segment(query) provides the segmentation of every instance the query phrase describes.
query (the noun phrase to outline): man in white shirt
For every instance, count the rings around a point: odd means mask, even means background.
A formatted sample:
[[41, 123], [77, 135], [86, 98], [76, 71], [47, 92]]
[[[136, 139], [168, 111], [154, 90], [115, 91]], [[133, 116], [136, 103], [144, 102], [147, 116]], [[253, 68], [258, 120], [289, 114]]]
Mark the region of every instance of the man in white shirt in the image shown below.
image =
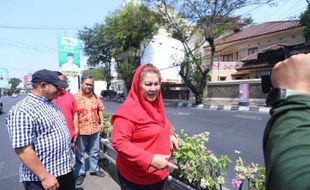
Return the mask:
[[67, 60], [67, 62], [61, 65], [61, 71], [65, 73], [78, 73], [79, 71], [79, 67], [75, 64], [74, 63], [74, 55], [72, 53], [68, 53]]

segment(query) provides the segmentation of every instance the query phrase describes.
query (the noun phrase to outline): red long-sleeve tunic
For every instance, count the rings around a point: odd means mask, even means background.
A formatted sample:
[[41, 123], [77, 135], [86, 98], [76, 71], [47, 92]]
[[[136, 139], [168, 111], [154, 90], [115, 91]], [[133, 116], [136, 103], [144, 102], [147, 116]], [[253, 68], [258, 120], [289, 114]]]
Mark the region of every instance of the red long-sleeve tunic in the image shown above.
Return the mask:
[[117, 156], [116, 160], [117, 168], [121, 175], [128, 180], [134, 183], [143, 185], [152, 184], [159, 182], [168, 176], [169, 171], [169, 167], [162, 169], [156, 169], [150, 165], [154, 154], [170, 155], [170, 144], [171, 126], [166, 116], [161, 92], [159, 92], [155, 101], [149, 102], [142, 94], [140, 84], [140, 74], [147, 65], [142, 65], [136, 69], [133, 79], [132, 85], [128, 95], [124, 103], [119, 108], [113, 116], [111, 120], [113, 125], [112, 138], [112, 143], [114, 148], [117, 152]]
[[122, 176], [128, 180], [138, 184], [151, 184], [156, 183], [167, 177], [169, 172], [169, 168], [158, 170], [151, 166], [150, 165], [152, 159], [154, 154], [159, 154], [170, 155], [170, 142], [169, 138], [171, 134], [170, 128], [170, 124], [167, 120], [165, 127], [163, 127], [155, 123], [141, 124], [135, 124], [132, 122], [121, 117], [119, 117], [114, 120], [113, 126], [112, 139], [113, 146], [118, 153], [116, 160], [117, 167]]

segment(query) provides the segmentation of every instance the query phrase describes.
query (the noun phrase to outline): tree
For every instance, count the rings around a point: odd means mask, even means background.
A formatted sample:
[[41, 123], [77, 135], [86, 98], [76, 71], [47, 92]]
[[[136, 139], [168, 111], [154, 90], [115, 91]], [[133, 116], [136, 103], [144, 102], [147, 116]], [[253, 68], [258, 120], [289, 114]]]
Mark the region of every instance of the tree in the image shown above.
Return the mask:
[[84, 71], [86, 74], [94, 78], [94, 80], [106, 80], [105, 76], [107, 75], [106, 71], [107, 72], [105, 68], [94, 68], [96, 69], [91, 69]]
[[143, 41], [147, 40], [152, 38], [157, 31], [159, 27], [160, 15], [157, 13], [149, 9], [145, 6], [133, 3], [128, 3], [123, 9], [117, 12], [113, 15], [107, 17], [105, 21], [106, 23], [105, 34], [111, 37], [113, 49], [113, 56], [118, 63], [127, 62], [128, 57], [134, 58], [136, 66], [138, 67], [140, 59], [143, 54], [140, 50], [144, 48], [140, 48]]
[[125, 86], [127, 90], [128, 91], [129, 91], [134, 73], [134, 69], [135, 69], [133, 64], [120, 64], [117, 68], [117, 72], [120, 78], [122, 78], [125, 82]]
[[[107, 82], [107, 89], [108, 91], [111, 84], [112, 77], [111, 72], [111, 62], [112, 54], [111, 56], [112, 45], [111, 47], [109, 36], [104, 36], [104, 31], [105, 25], [95, 24], [96, 25], [92, 28], [88, 28], [86, 27], [82, 30], [78, 32], [79, 37], [84, 43], [83, 51], [89, 57], [87, 61], [87, 64], [93, 66], [103, 63], [104, 65], [104, 69], [99, 69], [95, 71], [91, 71], [91, 73], [96, 74], [94, 78], [98, 78], [105, 79]], [[98, 76], [101, 75], [103, 76]]]
[[17, 89], [17, 87], [22, 81], [18, 78], [12, 78], [9, 80], [9, 84], [11, 85], [10, 91], [9, 89], [9, 94], [13, 94]]
[[[79, 34], [80, 38], [85, 42], [84, 51], [86, 55], [90, 56], [88, 62], [89, 64], [96, 65], [101, 63], [111, 64], [111, 58], [114, 58], [117, 64], [117, 70], [122, 71], [127, 68], [133, 69], [129, 72], [131, 72], [138, 66], [140, 65], [140, 59], [143, 54], [140, 50], [140, 46], [142, 41], [152, 38], [159, 26], [158, 22], [160, 21], [159, 14], [142, 5], [132, 3], [128, 3], [124, 8], [113, 13], [105, 18], [105, 24], [96, 24], [94, 28], [85, 28], [84, 31], [80, 31]], [[130, 75], [125, 74], [121, 74], [122, 79], [127, 83], [131, 83]], [[111, 65], [106, 65], [106, 72], [110, 73], [111, 69]], [[106, 79], [108, 80], [111, 75], [106, 75]], [[128, 64], [128, 66], [120, 66], [124, 64]]]
[[[165, 21], [163, 26], [171, 33], [173, 37], [181, 41], [185, 51], [185, 59], [180, 65], [180, 71], [179, 73], [187, 87], [191, 90], [195, 97], [195, 103], [198, 104], [202, 103], [204, 90], [207, 84], [207, 80], [214, 61], [215, 47], [215, 40], [226, 31], [229, 29], [237, 29], [246, 24], [250, 19], [246, 18], [244, 20], [237, 16], [231, 16], [235, 11], [241, 8], [249, 5], [267, 3], [269, 3], [273, 0], [181, 0], [177, 1], [173, 0], [144, 0], [144, 3], [149, 6], [156, 5], [158, 10], [164, 17]], [[210, 51], [207, 56], [207, 60], [202, 60], [201, 47], [206, 43], [208, 43]], [[200, 41], [194, 40], [198, 36], [204, 38]]]
[[142, 5], [132, 3], [128, 3], [123, 9], [118, 11], [112, 15], [106, 17], [105, 22], [106, 23], [104, 35], [109, 36], [110, 42], [111, 47], [112, 45], [112, 56], [115, 60], [117, 64], [117, 69], [119, 76], [125, 81], [127, 90], [129, 90], [131, 84], [132, 76], [134, 75], [128, 73], [133, 73], [133, 70], [140, 65], [140, 60], [143, 54], [145, 48], [141, 48], [141, 45], [147, 46], [148, 43], [142, 43], [148, 41], [152, 38], [157, 31], [160, 25], [159, 23], [161, 20], [159, 14]]
[[302, 13], [300, 17], [300, 21], [301, 25], [303, 25], [305, 27], [304, 30], [304, 34], [306, 41], [310, 40], [310, 6], [309, 4], [307, 10], [303, 13]]

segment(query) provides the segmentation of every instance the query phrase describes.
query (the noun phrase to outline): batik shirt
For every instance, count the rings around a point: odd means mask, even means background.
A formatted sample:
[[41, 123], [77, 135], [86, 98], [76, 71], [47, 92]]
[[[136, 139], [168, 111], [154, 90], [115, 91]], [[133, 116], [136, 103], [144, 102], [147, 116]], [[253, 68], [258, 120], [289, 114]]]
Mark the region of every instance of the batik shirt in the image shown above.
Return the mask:
[[100, 118], [98, 114], [99, 111], [103, 111], [105, 109], [104, 108], [103, 104], [98, 96], [96, 98], [94, 95], [88, 96], [89, 95], [84, 95], [81, 91], [74, 95], [77, 106], [78, 120], [79, 134], [82, 135], [89, 135], [94, 134], [102, 130], [100, 123], [99, 125], [99, 120]]

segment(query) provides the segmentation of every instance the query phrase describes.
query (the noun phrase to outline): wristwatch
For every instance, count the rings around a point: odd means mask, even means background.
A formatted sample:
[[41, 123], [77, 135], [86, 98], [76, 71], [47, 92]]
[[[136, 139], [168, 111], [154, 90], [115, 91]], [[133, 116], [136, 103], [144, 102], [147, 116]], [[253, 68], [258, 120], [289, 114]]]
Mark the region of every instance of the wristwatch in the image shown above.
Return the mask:
[[304, 94], [304, 93], [290, 89], [277, 88], [273, 88], [268, 94], [266, 100], [266, 105], [268, 106], [272, 106], [277, 102], [281, 100], [283, 100], [290, 96], [295, 95]]

